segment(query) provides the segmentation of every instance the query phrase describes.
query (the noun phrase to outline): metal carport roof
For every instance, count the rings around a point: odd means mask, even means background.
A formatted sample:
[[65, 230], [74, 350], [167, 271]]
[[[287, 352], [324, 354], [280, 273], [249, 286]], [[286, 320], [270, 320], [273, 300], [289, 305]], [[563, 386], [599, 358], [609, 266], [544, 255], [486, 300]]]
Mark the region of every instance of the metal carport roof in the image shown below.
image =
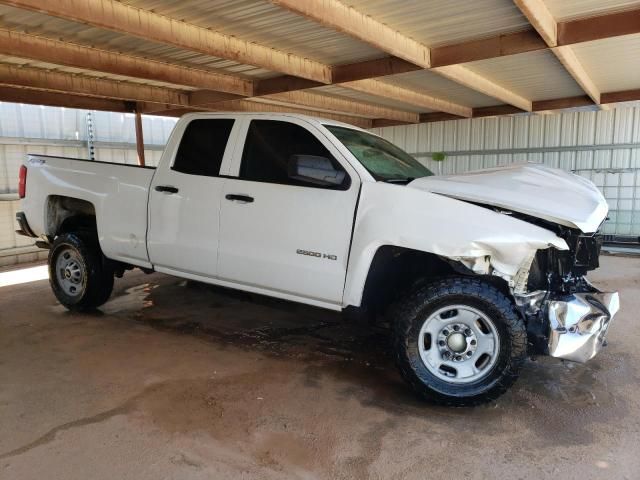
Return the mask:
[[333, 118], [367, 127], [588, 106], [608, 109], [613, 103], [640, 100], [640, 1], [619, 0], [472, 0], [452, 2], [443, 0], [121, 0], [0, 0], [0, 100], [175, 116], [193, 110], [265, 111], [290, 109]]

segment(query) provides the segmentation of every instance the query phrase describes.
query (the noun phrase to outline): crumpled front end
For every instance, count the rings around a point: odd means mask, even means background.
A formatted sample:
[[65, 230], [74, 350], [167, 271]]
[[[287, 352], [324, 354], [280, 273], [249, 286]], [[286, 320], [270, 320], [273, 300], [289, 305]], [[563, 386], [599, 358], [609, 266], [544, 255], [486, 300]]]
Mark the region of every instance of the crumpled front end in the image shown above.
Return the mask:
[[569, 246], [569, 251], [562, 252], [551, 250], [537, 252], [527, 282], [527, 293], [514, 292], [517, 306], [526, 318], [530, 344], [534, 352], [546, 354], [558, 358], [583, 363], [594, 357], [606, 343], [606, 335], [612, 321], [619, 308], [619, 296], [617, 292], [601, 292], [591, 285], [585, 277], [587, 272], [599, 267], [600, 241], [594, 234], [582, 234], [576, 231], [564, 230], [561, 234]]
[[549, 323], [549, 330], [548, 349], [551, 356], [582, 363], [586, 362], [595, 356], [606, 343], [605, 337], [611, 322], [619, 309], [619, 297], [617, 292], [589, 292], [585, 293], [576, 293], [560, 298], [546, 301], [545, 310]]

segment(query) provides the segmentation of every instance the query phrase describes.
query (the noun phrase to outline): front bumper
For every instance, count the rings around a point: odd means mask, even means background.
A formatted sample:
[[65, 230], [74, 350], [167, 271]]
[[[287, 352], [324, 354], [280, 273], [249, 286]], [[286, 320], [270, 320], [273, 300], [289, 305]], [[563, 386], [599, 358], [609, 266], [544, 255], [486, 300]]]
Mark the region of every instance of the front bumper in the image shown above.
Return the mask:
[[575, 293], [561, 298], [546, 300], [544, 310], [549, 322], [548, 351], [551, 356], [564, 359], [583, 363], [594, 357], [605, 344], [605, 336], [613, 318], [619, 309], [619, 297], [617, 292], [595, 292]]

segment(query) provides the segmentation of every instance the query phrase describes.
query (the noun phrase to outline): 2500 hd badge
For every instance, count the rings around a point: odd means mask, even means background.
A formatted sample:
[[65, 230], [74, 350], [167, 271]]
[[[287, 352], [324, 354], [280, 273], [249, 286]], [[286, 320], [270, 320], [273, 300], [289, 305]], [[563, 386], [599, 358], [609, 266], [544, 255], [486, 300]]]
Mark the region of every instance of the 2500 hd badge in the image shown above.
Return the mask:
[[337, 260], [338, 257], [336, 255], [328, 254], [317, 252], [309, 251], [301, 249], [297, 249], [296, 252], [297, 254], [302, 255], [310, 256], [320, 258], [332, 260]]

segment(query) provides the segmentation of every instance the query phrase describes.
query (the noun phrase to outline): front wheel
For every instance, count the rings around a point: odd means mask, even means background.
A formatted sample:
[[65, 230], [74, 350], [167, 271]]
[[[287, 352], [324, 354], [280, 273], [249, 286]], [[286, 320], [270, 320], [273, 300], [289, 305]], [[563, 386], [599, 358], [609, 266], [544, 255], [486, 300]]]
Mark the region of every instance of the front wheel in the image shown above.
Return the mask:
[[418, 287], [397, 304], [392, 313], [394, 344], [397, 363], [402, 375], [420, 396], [435, 403], [456, 406], [467, 406], [476, 405], [493, 400], [506, 391], [515, 381], [526, 356], [526, 328], [510, 300], [496, 288], [479, 279], [469, 278], [449, 278]]
[[65, 233], [56, 238], [50, 250], [48, 259], [50, 284], [56, 297], [67, 309], [75, 311], [84, 311], [91, 310], [105, 303], [111, 295], [114, 284], [114, 278], [113, 271], [106, 265], [98, 243], [94, 236], [88, 233]]

